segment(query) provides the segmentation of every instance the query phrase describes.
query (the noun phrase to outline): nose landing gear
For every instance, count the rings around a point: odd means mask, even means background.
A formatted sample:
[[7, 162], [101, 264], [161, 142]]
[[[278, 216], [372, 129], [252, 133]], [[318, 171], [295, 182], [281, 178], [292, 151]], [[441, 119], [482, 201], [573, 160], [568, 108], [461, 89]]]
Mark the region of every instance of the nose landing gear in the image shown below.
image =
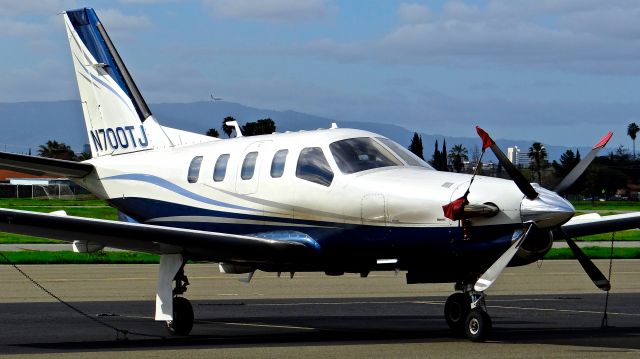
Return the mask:
[[455, 293], [448, 297], [446, 302], [444, 311], [445, 319], [449, 327], [457, 334], [463, 334], [472, 341], [477, 342], [481, 342], [486, 340], [490, 334], [492, 329], [492, 322], [490, 317], [487, 312], [485, 302], [485, 296], [483, 292], [467, 291]]

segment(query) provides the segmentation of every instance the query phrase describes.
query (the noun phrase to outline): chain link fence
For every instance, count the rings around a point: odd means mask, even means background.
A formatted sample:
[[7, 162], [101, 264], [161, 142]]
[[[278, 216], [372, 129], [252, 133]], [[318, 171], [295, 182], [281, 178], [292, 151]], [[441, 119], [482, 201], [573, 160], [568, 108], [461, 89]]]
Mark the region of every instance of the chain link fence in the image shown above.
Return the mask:
[[84, 188], [74, 184], [67, 184], [63, 183], [44, 185], [33, 184], [29, 185], [0, 183], [0, 198], [30, 198], [53, 199], [74, 199], [78, 196], [83, 196], [91, 194]]

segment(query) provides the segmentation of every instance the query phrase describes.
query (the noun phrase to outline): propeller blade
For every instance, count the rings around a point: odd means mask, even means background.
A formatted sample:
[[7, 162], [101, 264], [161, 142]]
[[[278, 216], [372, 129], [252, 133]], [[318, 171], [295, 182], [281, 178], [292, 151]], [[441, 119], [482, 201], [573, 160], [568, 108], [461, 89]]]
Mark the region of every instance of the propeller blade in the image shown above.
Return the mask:
[[611, 138], [613, 134], [610, 130], [592, 149], [585, 158], [580, 161], [570, 172], [556, 187], [554, 191], [558, 193], [561, 193], [567, 190], [579, 178], [590, 164], [595, 158], [602, 148], [606, 147], [605, 146]]
[[604, 291], [610, 290], [611, 286], [609, 281], [604, 275], [587, 256], [578, 246], [564, 231], [560, 230], [563, 236], [569, 247], [572, 251], [574, 255], [590, 278], [596, 286], [600, 289]]
[[529, 223], [529, 227], [525, 231], [521, 231], [518, 238], [513, 243], [509, 249], [502, 254], [500, 258], [494, 262], [490, 268], [485, 271], [477, 281], [474, 286], [474, 291], [483, 291], [489, 288], [495, 281], [503, 271], [515, 255], [527, 236], [533, 225], [533, 223]]
[[500, 149], [492, 139], [487, 132], [486, 132], [478, 126], [476, 126], [477, 133], [483, 141], [483, 150], [489, 146], [499, 161], [520, 190], [528, 199], [532, 200], [538, 197], [538, 194], [530, 183]]

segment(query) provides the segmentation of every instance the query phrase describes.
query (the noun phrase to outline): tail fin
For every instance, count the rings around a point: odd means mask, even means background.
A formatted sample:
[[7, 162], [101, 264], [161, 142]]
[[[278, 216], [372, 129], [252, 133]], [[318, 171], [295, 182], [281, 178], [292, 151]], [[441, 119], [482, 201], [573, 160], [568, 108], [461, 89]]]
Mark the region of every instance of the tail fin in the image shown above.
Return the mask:
[[154, 120], [150, 110], [96, 14], [91, 7], [64, 12], [64, 19], [79, 89], [86, 126], [93, 156], [115, 155], [150, 149], [154, 147], [172, 145], [159, 124]]

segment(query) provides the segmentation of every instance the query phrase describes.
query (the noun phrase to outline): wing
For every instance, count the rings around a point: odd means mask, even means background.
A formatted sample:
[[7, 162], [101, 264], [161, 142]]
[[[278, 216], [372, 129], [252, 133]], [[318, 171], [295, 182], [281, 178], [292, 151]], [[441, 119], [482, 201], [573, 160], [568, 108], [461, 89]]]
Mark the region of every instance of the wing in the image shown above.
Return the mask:
[[88, 163], [78, 162], [32, 156], [9, 153], [4, 152], [0, 152], [0, 168], [8, 169], [36, 175], [44, 175], [44, 174], [70, 178], [83, 178], [94, 170], [94, 166]]
[[301, 233], [295, 232], [270, 232], [252, 236], [228, 234], [124, 222], [76, 217], [17, 210], [0, 209], [0, 231], [19, 234], [30, 235], [72, 242], [76, 240], [89, 241], [111, 247], [162, 254], [181, 253], [193, 258], [221, 262], [292, 264], [307, 263], [317, 257], [319, 246], [313, 239]]
[[640, 212], [629, 213], [606, 216], [603, 217], [594, 213], [574, 217], [560, 228], [570, 237], [577, 237], [618, 231], [632, 229], [640, 227]]

